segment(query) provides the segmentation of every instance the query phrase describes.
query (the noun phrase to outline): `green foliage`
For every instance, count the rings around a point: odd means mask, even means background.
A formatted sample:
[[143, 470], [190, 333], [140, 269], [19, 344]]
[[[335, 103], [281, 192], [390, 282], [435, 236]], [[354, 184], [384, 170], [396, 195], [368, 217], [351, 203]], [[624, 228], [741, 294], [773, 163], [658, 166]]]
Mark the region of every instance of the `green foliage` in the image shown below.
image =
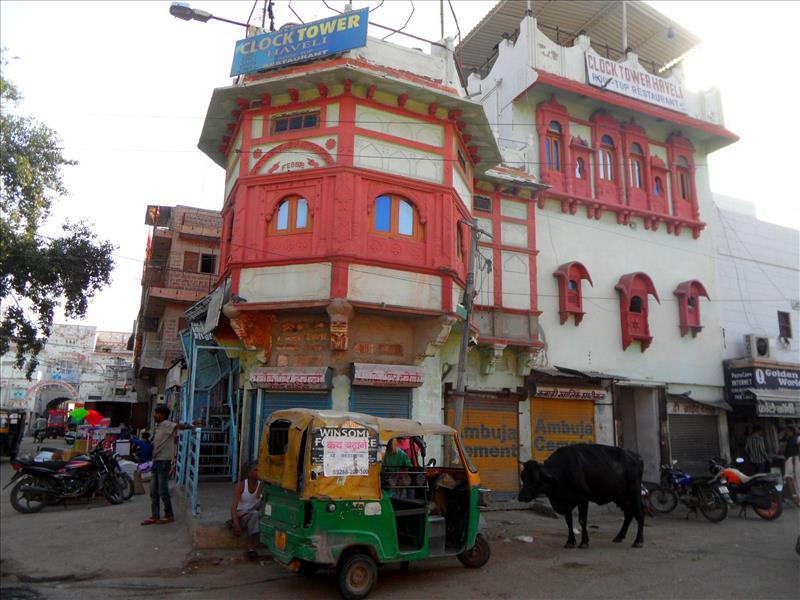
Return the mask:
[[[21, 96], [15, 85], [0, 75], [0, 213], [0, 356], [15, 348], [17, 367], [26, 369], [29, 378], [37, 366], [36, 358], [50, 334], [55, 309], [62, 303], [66, 317], [79, 319], [85, 316], [90, 299], [110, 281], [114, 263], [111, 255], [115, 248], [111, 242], [99, 240], [89, 225], [83, 222], [63, 224], [60, 237], [51, 238], [38, 234], [39, 229], [50, 213], [53, 202], [66, 194], [61, 168], [78, 164], [64, 157], [59, 137], [53, 130], [31, 118], [14, 114], [10, 109], [18, 104]], [[6, 65], [6, 59], [0, 55], [0, 65]]]

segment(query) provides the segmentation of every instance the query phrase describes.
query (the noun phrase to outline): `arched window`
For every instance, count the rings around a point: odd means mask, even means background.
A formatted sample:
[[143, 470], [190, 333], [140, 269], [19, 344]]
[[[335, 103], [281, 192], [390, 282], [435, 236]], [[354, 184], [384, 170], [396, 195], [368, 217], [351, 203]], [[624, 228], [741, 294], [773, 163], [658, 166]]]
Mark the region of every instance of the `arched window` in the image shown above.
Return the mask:
[[275, 215], [270, 226], [271, 233], [278, 234], [308, 233], [311, 229], [311, 216], [307, 199], [300, 196], [289, 196], [280, 202]]
[[601, 139], [601, 146], [598, 155], [598, 163], [600, 179], [608, 181], [613, 181], [614, 177], [613, 165], [614, 161], [614, 143], [611, 137], [605, 134]]
[[630, 150], [630, 156], [629, 158], [631, 185], [638, 189], [642, 189], [643, 185], [643, 180], [642, 165], [644, 157], [644, 153], [640, 144], [636, 143], [632, 143]]
[[691, 196], [691, 184], [688, 160], [683, 156], [679, 156], [677, 160], [677, 167], [678, 183], [680, 198], [684, 200], [689, 200]]
[[409, 201], [402, 197], [386, 194], [377, 197], [374, 206], [373, 231], [391, 237], [405, 239], [422, 240], [422, 235], [421, 227], [416, 209]]
[[662, 182], [660, 177], [656, 176], [654, 180], [653, 191], [654, 195], [659, 197], [662, 196], [663, 186]]
[[549, 170], [561, 171], [563, 162], [562, 157], [562, 126], [556, 121], [551, 121], [548, 126], [545, 144], [546, 163]]
[[583, 158], [577, 158], [576, 162], [575, 175], [576, 179], [585, 179], [585, 163]]

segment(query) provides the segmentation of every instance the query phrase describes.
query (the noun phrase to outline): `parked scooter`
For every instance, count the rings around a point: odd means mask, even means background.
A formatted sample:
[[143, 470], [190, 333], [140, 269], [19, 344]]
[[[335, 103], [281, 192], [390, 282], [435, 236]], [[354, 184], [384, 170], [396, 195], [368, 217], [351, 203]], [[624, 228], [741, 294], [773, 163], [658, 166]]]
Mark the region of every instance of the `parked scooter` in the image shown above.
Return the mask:
[[23, 514], [39, 512], [48, 504], [55, 504], [66, 499], [90, 496], [97, 492], [102, 493], [110, 504], [119, 504], [124, 502], [126, 491], [115, 471], [113, 454], [98, 447], [86, 455], [77, 456], [68, 461], [40, 461], [19, 458], [11, 462], [12, 468], [17, 472], [4, 489], [15, 483], [10, 494], [10, 500], [13, 508]]
[[[722, 459], [717, 458], [709, 461], [709, 468], [714, 477], [713, 482], [717, 485], [720, 492], [729, 504], [734, 504], [740, 507], [740, 516], [746, 516], [747, 507], [751, 507], [760, 518], [767, 520], [777, 520], [783, 512], [783, 499], [782, 495], [783, 483], [780, 475], [776, 473], [760, 473], [749, 476], [733, 466], [725, 465]], [[745, 461], [741, 458], [737, 458], [736, 461], [739, 465]]]
[[673, 467], [665, 465], [661, 466], [661, 485], [651, 490], [649, 496], [649, 503], [659, 513], [669, 513], [675, 509], [679, 501], [695, 513], [699, 510], [707, 520], [716, 523], [721, 522], [727, 517], [728, 511], [727, 503], [709, 477], [696, 477], [675, 468], [677, 461], [673, 461]]

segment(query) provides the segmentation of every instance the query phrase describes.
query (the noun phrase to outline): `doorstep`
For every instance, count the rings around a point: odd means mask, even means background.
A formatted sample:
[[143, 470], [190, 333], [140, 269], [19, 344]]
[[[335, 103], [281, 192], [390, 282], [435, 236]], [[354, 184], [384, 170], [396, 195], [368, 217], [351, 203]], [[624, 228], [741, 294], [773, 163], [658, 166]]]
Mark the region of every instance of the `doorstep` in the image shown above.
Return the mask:
[[230, 507], [234, 486], [233, 482], [200, 482], [198, 492], [198, 502], [200, 506], [200, 514], [196, 516], [192, 515], [189, 497], [179, 487], [172, 487], [171, 494], [177, 520], [186, 526], [189, 532], [193, 550], [230, 549], [244, 549], [246, 545], [246, 534], [236, 538], [226, 524], [230, 517]]

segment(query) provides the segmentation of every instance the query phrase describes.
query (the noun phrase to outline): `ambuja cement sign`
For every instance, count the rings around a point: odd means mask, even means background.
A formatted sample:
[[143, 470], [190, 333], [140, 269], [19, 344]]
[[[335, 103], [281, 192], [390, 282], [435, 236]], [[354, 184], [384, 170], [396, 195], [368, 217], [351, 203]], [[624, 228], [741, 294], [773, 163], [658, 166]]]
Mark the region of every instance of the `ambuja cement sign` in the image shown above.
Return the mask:
[[639, 100], [686, 114], [689, 110], [685, 92], [681, 83], [675, 78], [668, 79], [656, 76], [643, 69], [637, 62], [625, 63], [616, 62], [604, 57], [590, 49], [586, 51], [587, 80], [590, 85], [609, 90]]

